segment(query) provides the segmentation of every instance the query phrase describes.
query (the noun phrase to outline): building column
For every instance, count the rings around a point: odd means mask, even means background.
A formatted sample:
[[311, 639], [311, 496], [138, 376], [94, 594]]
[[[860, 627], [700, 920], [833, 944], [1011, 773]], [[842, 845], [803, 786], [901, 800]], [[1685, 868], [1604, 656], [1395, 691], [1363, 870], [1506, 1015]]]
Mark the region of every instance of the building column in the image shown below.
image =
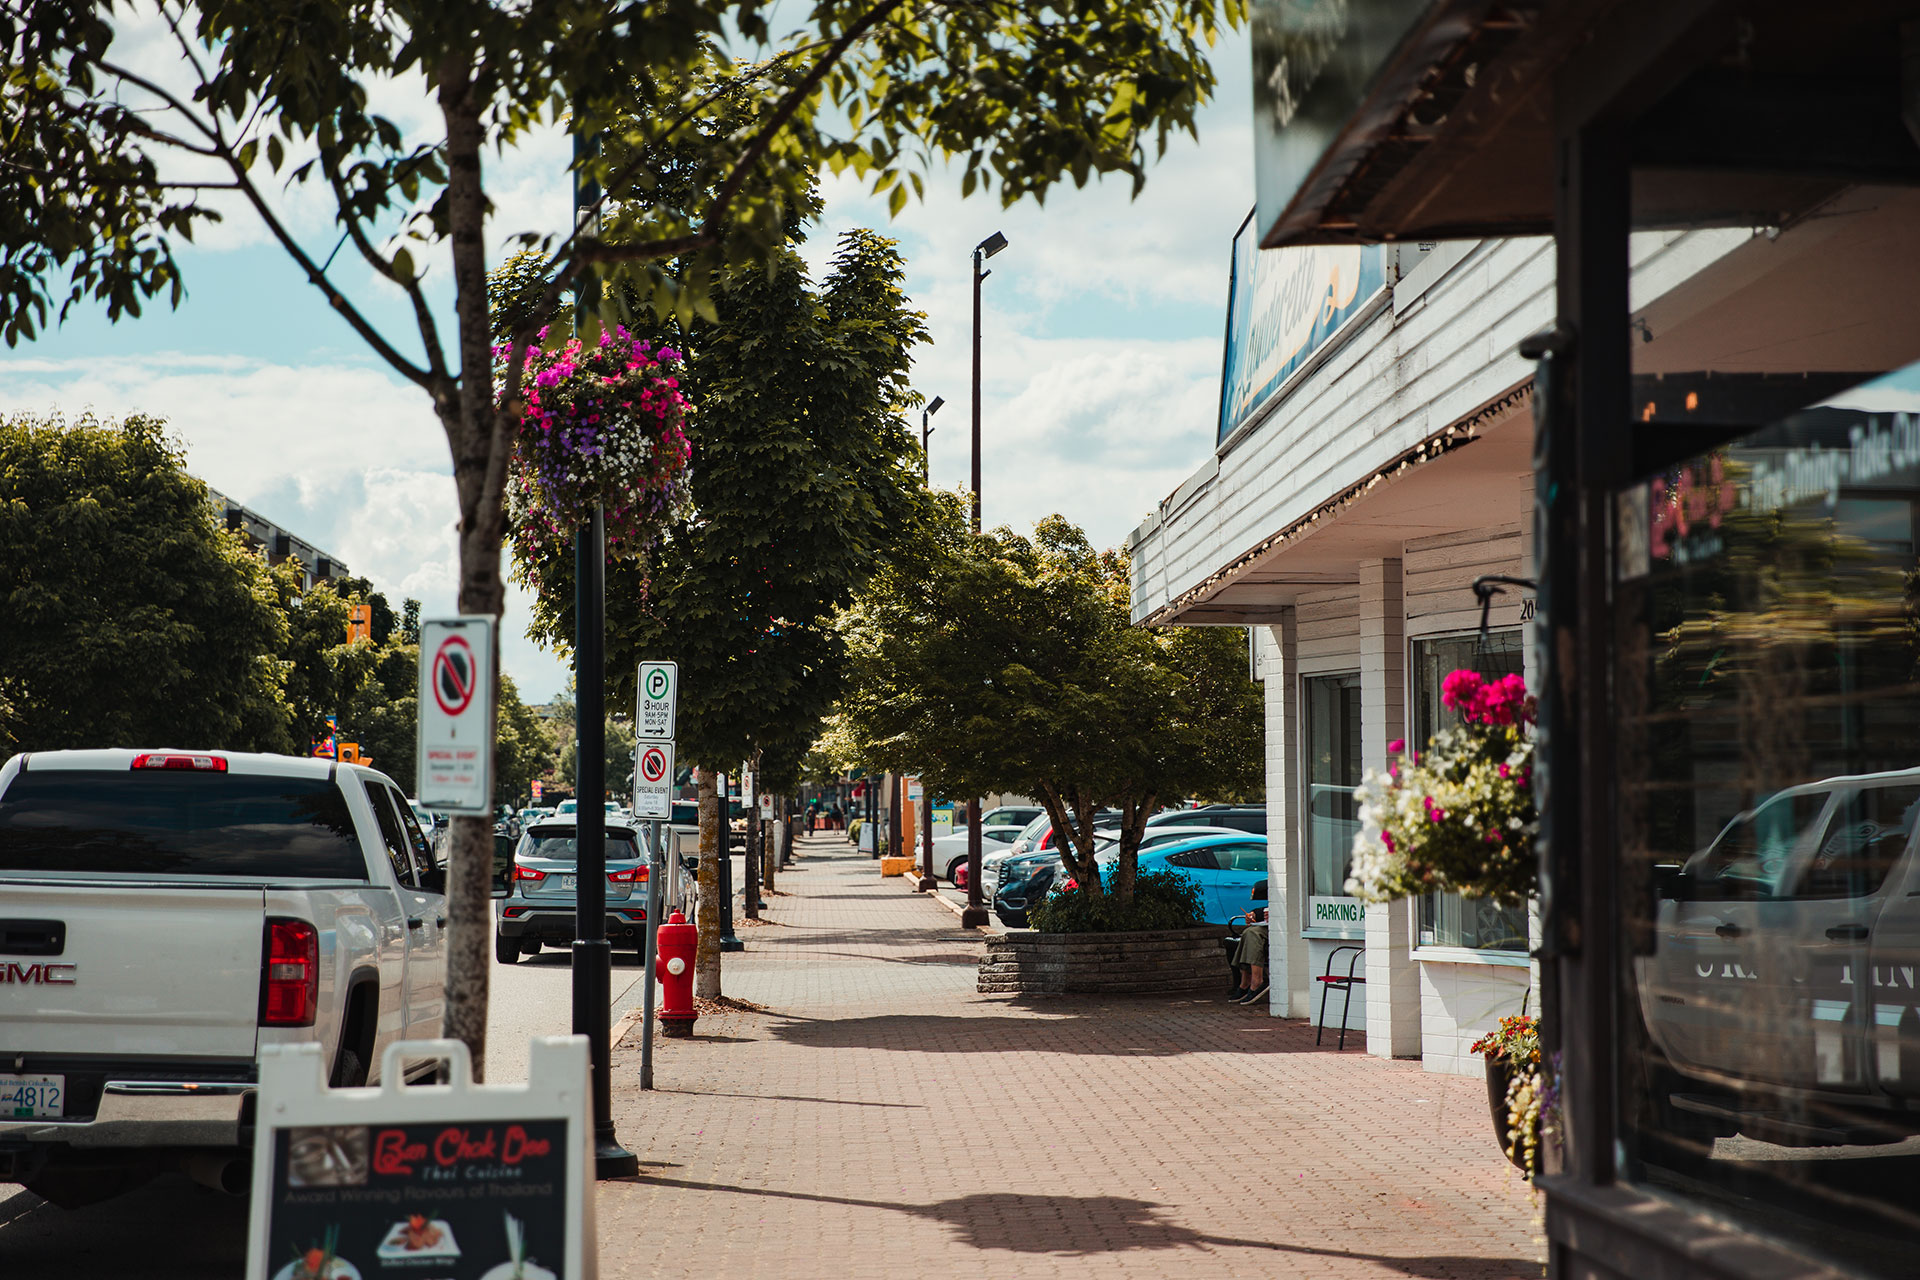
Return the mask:
[[[1388, 759], [1387, 743], [1405, 738], [1405, 616], [1400, 559], [1360, 560], [1360, 625], [1363, 759], [1366, 767], [1384, 768]], [[1400, 902], [1367, 905], [1365, 922], [1366, 1016], [1368, 1053], [1385, 1057], [1419, 1057], [1421, 1053], [1419, 975], [1411, 954], [1411, 904]]]
[[1299, 724], [1295, 610], [1289, 605], [1276, 625], [1255, 629], [1260, 678], [1264, 681], [1265, 715], [1265, 766], [1268, 819], [1270, 1012], [1277, 1017], [1309, 1017], [1311, 1010], [1311, 975], [1307, 943], [1302, 933], [1306, 920], [1308, 890], [1298, 819], [1301, 770], [1297, 750]]

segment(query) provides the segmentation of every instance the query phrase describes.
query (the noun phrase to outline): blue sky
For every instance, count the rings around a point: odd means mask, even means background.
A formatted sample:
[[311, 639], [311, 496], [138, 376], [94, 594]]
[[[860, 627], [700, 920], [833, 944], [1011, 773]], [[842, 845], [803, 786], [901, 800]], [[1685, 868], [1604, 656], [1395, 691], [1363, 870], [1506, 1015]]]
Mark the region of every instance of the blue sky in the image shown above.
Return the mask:
[[[940, 175], [896, 220], [850, 181], [828, 181], [826, 215], [808, 250], [823, 265], [839, 230], [871, 225], [898, 239], [908, 260], [908, 294], [928, 315], [933, 341], [915, 356], [915, 385], [946, 400], [932, 439], [932, 482], [948, 488], [966, 483], [970, 247], [996, 229], [1010, 240], [986, 285], [983, 355], [984, 519], [1023, 528], [1056, 511], [1083, 525], [1097, 544], [1114, 545], [1207, 455], [1213, 440], [1231, 237], [1253, 200], [1247, 45], [1235, 35], [1215, 52], [1222, 95], [1201, 117], [1199, 142], [1176, 142], [1135, 201], [1124, 181], [1056, 192], [1043, 208], [958, 196], [957, 182]], [[0, 352], [0, 411], [152, 413], [168, 418], [196, 475], [330, 552], [391, 595], [420, 597], [429, 616], [453, 610], [455, 502], [444, 440], [421, 392], [394, 375], [317, 296], [243, 209], [181, 256], [189, 290], [184, 306], [113, 325], [88, 308], [34, 344]], [[557, 230], [568, 218], [565, 139], [554, 130], [498, 161], [490, 172], [497, 240], [521, 229]], [[503, 663], [530, 701], [545, 700], [564, 687], [567, 660], [524, 639], [525, 601], [515, 596], [503, 629]], [[412, 331], [400, 299], [344, 253], [332, 274], [398, 344]], [[285, 213], [308, 251], [323, 259], [338, 238], [317, 198], [292, 196]], [[427, 103], [395, 98], [392, 114], [427, 121]]]

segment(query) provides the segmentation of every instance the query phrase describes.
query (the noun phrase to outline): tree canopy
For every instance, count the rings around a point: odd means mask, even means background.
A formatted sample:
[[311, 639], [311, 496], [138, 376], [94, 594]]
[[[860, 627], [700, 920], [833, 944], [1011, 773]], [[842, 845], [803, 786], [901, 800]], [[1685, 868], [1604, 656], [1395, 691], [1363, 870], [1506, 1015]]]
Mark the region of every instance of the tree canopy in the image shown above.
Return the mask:
[[[1138, 845], [1148, 817], [1170, 802], [1256, 790], [1261, 776], [1263, 711], [1257, 687], [1248, 677], [1243, 634], [1238, 629], [1140, 628], [1129, 623], [1127, 561], [1120, 553], [1095, 551], [1080, 530], [1059, 516], [1042, 518], [1030, 539], [1004, 528], [974, 536], [962, 503], [948, 500], [926, 538], [880, 572], [847, 621], [854, 676], [842, 717], [864, 763], [900, 772], [917, 772], [935, 792], [954, 796], [1012, 792], [1038, 797], [1066, 841], [1057, 841], [1073, 875], [1089, 894], [1111, 893], [1120, 906], [1131, 901]], [[1118, 862], [1104, 883], [1094, 863], [1094, 817], [1104, 807], [1120, 814]]]
[[124, 745], [221, 747], [238, 750], [291, 750], [294, 746], [286, 677], [279, 660], [290, 633], [273, 572], [237, 537], [219, 526], [205, 486], [186, 472], [182, 456], [159, 419], [135, 416], [114, 424], [86, 417], [73, 422], [19, 415], [0, 421], [0, 693], [11, 706], [10, 719], [0, 726], [0, 751]]
[[[666, 336], [686, 354], [695, 456], [692, 515], [669, 529], [648, 556], [608, 564], [607, 656], [610, 699], [630, 703], [639, 661], [667, 657], [681, 664], [678, 745], [685, 761], [728, 772], [761, 750], [764, 771], [777, 780], [793, 775], [840, 690], [842, 648], [833, 618], [922, 511], [918, 449], [899, 414], [911, 398], [906, 383], [911, 348], [925, 333], [901, 288], [902, 265], [890, 240], [857, 230], [843, 237], [831, 271], [816, 289], [792, 250], [776, 252], [765, 267], [725, 270], [712, 283], [715, 319], [694, 321]], [[535, 631], [562, 644], [573, 642], [573, 573], [569, 557], [543, 568]]]

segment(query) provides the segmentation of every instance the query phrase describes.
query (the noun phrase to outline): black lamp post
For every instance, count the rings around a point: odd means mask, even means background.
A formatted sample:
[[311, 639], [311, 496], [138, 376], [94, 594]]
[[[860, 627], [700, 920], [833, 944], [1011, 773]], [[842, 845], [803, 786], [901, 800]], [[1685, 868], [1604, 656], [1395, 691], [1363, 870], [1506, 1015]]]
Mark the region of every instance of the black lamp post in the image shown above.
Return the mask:
[[[596, 1175], [600, 1180], [637, 1175], [638, 1157], [620, 1146], [611, 1115], [610, 1080], [610, 946], [606, 934], [604, 688], [604, 515], [599, 507], [575, 533], [576, 625], [575, 649], [577, 782], [576, 815], [576, 938], [572, 946], [572, 1031], [589, 1039]], [[574, 184], [576, 216], [584, 220], [601, 193], [582, 165], [596, 149], [592, 138], [574, 135]], [[575, 335], [580, 338], [596, 299], [585, 279], [575, 292]]]
[[922, 439], [923, 451], [923, 483], [930, 478], [930, 455], [928, 451], [928, 444], [931, 432], [930, 419], [945, 403], [942, 397], [936, 396], [923, 409]]
[[[972, 396], [971, 419], [972, 454], [971, 459], [971, 523], [974, 534], [981, 533], [981, 378], [982, 282], [992, 273], [983, 267], [984, 262], [1008, 246], [1004, 235], [996, 231], [980, 242], [972, 252], [972, 289], [973, 311], [971, 391]], [[967, 866], [968, 870], [967, 905], [961, 917], [962, 927], [983, 928], [989, 921], [982, 894], [980, 803], [976, 797], [968, 802]]]

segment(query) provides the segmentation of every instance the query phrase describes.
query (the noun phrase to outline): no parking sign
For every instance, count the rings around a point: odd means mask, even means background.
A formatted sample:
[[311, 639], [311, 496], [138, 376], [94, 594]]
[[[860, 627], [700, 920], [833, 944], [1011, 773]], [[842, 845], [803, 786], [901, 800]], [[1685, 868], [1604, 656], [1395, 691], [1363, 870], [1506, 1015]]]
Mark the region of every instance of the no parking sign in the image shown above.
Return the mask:
[[637, 818], [664, 819], [671, 817], [671, 795], [675, 773], [674, 767], [675, 745], [672, 741], [656, 742], [641, 741], [637, 745], [633, 812]]
[[481, 615], [423, 622], [421, 630], [416, 797], [425, 807], [455, 814], [490, 816], [492, 809], [494, 623], [490, 617]]

